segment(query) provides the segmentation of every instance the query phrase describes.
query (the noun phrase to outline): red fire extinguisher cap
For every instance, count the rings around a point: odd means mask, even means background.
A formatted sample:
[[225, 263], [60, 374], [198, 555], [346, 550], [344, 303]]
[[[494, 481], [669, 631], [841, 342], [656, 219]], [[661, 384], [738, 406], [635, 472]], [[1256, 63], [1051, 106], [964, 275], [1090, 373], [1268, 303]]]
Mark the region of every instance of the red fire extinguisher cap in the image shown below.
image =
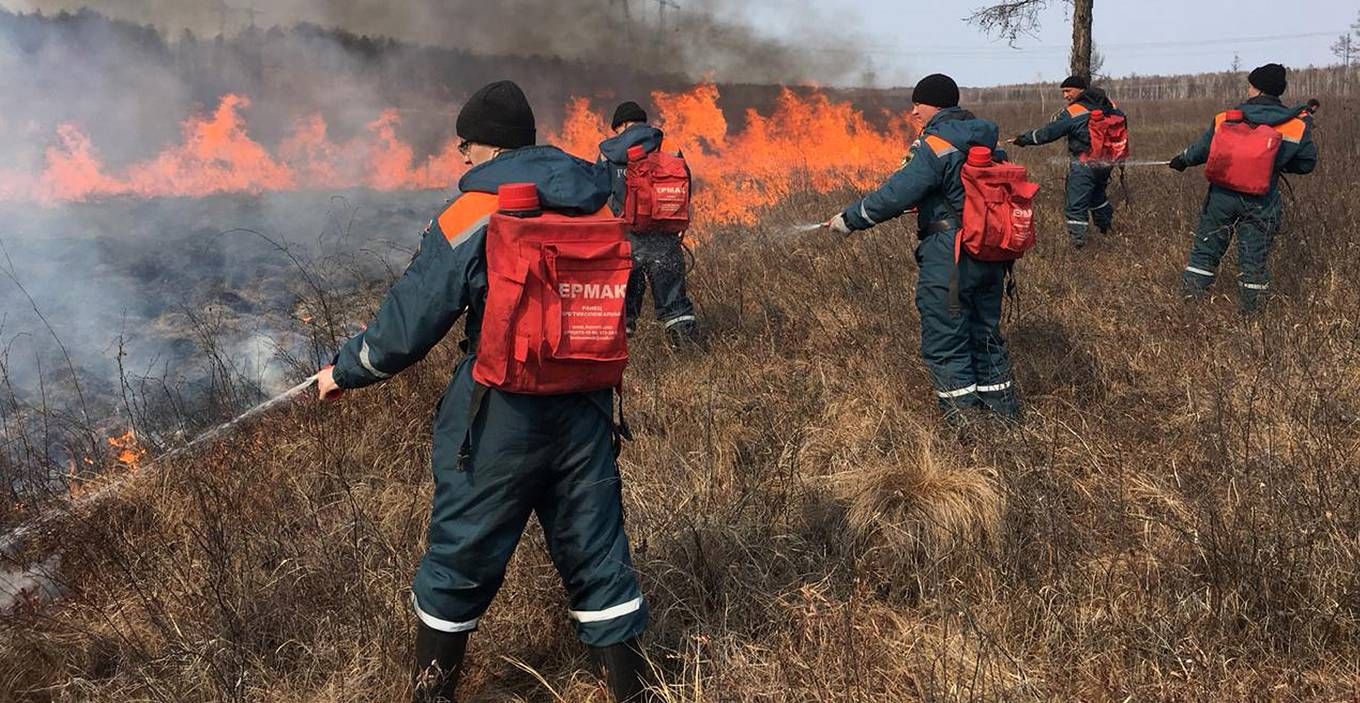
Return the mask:
[[535, 183], [507, 183], [498, 187], [498, 199], [499, 209], [504, 212], [528, 212], [540, 209], [540, 203]]
[[992, 161], [992, 149], [979, 145], [970, 148], [967, 155], [967, 164], [975, 166], [984, 166], [989, 165]]

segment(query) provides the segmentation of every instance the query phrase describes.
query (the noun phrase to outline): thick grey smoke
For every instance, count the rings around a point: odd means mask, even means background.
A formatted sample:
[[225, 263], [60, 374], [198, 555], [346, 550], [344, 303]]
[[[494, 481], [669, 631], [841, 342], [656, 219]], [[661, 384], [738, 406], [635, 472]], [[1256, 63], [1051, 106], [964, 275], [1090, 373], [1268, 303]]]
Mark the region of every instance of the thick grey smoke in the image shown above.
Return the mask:
[[[693, 79], [709, 75], [720, 81], [835, 84], [861, 76], [863, 59], [845, 51], [821, 52], [810, 40], [832, 20], [807, 0], [790, 0], [783, 11], [798, 22], [784, 21], [783, 38], [769, 37], [736, 17], [741, 3], [730, 0], [680, 0], [678, 8], [652, 0], [401, 0], [276, 0], [252, 3], [248, 0], [205, 0], [103, 0], [95, 9], [109, 16], [156, 27], [173, 37], [186, 29], [201, 37], [215, 36], [224, 29], [229, 36], [254, 23], [261, 28], [305, 22], [344, 29], [359, 35], [394, 37], [406, 41], [464, 49], [481, 54], [548, 56], [613, 64], [651, 64], [649, 73], [684, 74]], [[89, 4], [78, 0], [4, 0], [0, 5], [23, 11], [74, 11]]]

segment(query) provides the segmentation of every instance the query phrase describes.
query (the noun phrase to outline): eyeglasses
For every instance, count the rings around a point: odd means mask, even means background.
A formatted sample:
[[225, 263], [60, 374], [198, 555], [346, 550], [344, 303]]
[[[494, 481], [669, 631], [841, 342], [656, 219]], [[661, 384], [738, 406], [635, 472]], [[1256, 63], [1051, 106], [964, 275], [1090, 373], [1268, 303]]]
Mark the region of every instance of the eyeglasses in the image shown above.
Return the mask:
[[458, 151], [462, 156], [467, 157], [471, 146], [471, 142], [467, 140], [461, 140], [457, 146]]

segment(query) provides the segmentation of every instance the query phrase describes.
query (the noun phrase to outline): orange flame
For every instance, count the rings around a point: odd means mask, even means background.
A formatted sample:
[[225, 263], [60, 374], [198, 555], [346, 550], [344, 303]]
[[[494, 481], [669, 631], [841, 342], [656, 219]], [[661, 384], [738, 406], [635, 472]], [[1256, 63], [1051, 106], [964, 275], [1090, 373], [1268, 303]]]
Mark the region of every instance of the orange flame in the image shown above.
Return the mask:
[[[151, 197], [364, 187], [382, 191], [451, 187], [465, 169], [452, 138], [436, 153], [420, 161], [411, 146], [397, 136], [401, 113], [388, 109], [367, 126], [366, 133], [338, 144], [329, 137], [326, 123], [318, 114], [301, 119], [273, 153], [249, 136], [242, 113], [251, 103], [244, 96], [226, 95], [211, 114], [190, 117], [184, 124], [182, 142], [119, 173], [111, 173], [100, 161], [92, 143], [78, 127], [66, 123], [57, 129], [57, 141], [45, 152], [45, 167], [37, 175], [0, 169], [0, 199], [59, 203], [115, 195]], [[667, 149], [682, 149], [696, 176], [694, 208], [698, 228], [756, 222], [762, 209], [802, 189], [824, 192], [840, 187], [870, 188], [897, 166], [915, 130], [903, 116], [892, 117], [885, 129], [876, 129], [850, 103], [833, 101], [820, 91], [804, 96], [785, 89], [770, 115], [748, 111], [743, 129], [732, 131], [719, 106], [719, 88], [703, 83], [683, 93], [653, 93], [667, 137]], [[609, 132], [586, 98], [569, 102], [564, 122], [547, 140], [583, 158], [595, 160], [599, 143]]]
[[120, 466], [135, 473], [140, 467], [141, 463], [147, 452], [145, 448], [140, 445], [133, 431], [129, 431], [117, 437], [111, 437], [107, 439], [108, 444], [117, 451], [116, 460]]

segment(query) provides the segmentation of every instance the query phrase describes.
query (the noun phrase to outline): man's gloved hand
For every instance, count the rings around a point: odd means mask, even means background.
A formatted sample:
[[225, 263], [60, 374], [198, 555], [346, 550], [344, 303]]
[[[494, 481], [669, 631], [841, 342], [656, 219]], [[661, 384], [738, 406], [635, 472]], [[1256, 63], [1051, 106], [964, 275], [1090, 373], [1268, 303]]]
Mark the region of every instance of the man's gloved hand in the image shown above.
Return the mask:
[[1017, 136], [1011, 140], [1011, 143], [1020, 147], [1034, 146], [1034, 142], [1030, 133], [1025, 133]]
[[835, 232], [845, 235], [849, 235], [852, 231], [845, 219], [842, 212], [837, 214], [823, 225]]
[[1181, 172], [1185, 171], [1189, 166], [1183, 155], [1178, 155], [1169, 161], [1168, 166], [1172, 169]]

